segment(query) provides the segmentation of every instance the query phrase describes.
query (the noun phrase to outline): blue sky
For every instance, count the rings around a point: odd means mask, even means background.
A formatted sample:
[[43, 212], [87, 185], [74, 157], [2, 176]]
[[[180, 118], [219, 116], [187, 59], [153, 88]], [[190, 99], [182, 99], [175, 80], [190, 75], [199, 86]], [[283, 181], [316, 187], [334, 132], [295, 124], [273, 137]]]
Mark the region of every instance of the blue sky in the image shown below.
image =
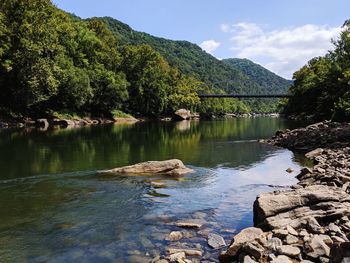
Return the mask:
[[346, 19], [349, 19], [350, 1], [346, 0], [226, 0], [132, 0], [52, 0], [58, 7], [84, 18], [96, 16], [110, 16], [128, 24], [136, 30], [146, 32], [158, 36], [176, 40], [187, 40], [200, 45], [205, 50], [218, 58], [241, 57], [248, 58], [287, 78], [291, 78], [292, 73], [313, 57], [325, 54], [327, 50], [331, 49], [330, 39], [339, 35], [340, 27]]

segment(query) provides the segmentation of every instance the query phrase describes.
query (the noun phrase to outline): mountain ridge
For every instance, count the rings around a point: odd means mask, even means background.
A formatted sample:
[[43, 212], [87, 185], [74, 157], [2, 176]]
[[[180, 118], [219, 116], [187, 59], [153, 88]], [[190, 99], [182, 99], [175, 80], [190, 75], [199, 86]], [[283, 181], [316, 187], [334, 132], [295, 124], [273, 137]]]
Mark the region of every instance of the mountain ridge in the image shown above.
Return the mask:
[[136, 45], [145, 44], [149, 45], [162, 55], [168, 62], [171, 66], [176, 67], [183, 73], [187, 75], [191, 75], [210, 86], [219, 89], [223, 90], [227, 93], [249, 94], [278, 93], [286, 93], [290, 85], [290, 81], [284, 79], [276, 74], [271, 72], [266, 69], [265, 74], [269, 73], [268, 75], [272, 82], [278, 84], [271, 87], [265, 84], [261, 85], [256, 76], [247, 74], [242, 68], [237, 65], [229, 63], [225, 60], [220, 60], [201, 49], [198, 45], [185, 40], [171, 40], [135, 30], [128, 25], [120, 21], [110, 17], [102, 17], [98, 18], [94, 17], [106, 23], [108, 27], [117, 37], [122, 44], [127, 44]]

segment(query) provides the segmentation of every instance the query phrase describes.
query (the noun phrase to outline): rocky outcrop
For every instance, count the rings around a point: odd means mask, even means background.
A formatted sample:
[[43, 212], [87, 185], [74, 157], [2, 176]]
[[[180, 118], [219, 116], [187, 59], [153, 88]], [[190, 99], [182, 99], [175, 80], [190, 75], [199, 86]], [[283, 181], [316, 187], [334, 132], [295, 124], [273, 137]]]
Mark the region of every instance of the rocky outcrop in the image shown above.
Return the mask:
[[277, 228], [283, 228], [289, 226], [296, 228], [302, 227], [309, 218], [314, 218], [320, 221], [327, 221], [328, 218], [340, 218], [343, 216], [350, 216], [350, 195], [345, 192], [341, 188], [322, 185], [313, 185], [289, 191], [278, 191], [259, 195], [254, 204], [254, 224], [259, 227], [266, 230], [271, 230]]
[[266, 140], [265, 142], [293, 150], [310, 151], [314, 150], [318, 148], [341, 148], [345, 147], [350, 146], [350, 123], [341, 123], [326, 121], [311, 125], [307, 126], [308, 127], [293, 130], [277, 131], [275, 135], [272, 139]]
[[174, 115], [172, 119], [175, 121], [190, 120], [191, 118], [191, 112], [188, 110], [184, 109], [181, 109], [177, 110], [174, 114]]
[[[294, 150], [310, 150], [305, 156], [315, 162], [315, 166], [311, 168], [304, 168], [297, 177], [300, 182], [289, 190], [260, 194], [254, 204], [254, 225], [263, 232], [259, 237], [243, 239], [239, 237], [238, 240], [243, 240], [233, 253], [230, 248], [221, 256], [221, 260], [227, 262], [235, 261], [244, 262], [335, 262], [348, 262], [350, 255], [350, 187], [350, 125], [330, 122], [323, 122], [292, 131], [277, 132], [275, 137], [266, 142]], [[231, 246], [236, 242], [237, 236], [234, 236]], [[246, 230], [243, 230], [238, 236], [244, 234]]]
[[110, 170], [99, 171], [98, 173], [103, 174], [117, 174], [138, 175], [153, 175], [157, 174], [162, 175], [178, 176], [182, 176], [193, 172], [193, 170], [185, 166], [181, 160], [173, 159], [174, 160], [158, 161], [153, 161], [145, 162], [133, 165], [117, 168]]

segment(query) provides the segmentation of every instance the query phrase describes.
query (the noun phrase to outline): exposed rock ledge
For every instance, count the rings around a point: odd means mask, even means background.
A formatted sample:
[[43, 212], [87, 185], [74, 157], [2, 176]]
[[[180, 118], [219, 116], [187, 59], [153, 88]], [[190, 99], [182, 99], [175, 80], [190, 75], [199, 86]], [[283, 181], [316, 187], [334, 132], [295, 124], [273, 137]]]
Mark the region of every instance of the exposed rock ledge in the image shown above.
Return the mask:
[[153, 175], [157, 174], [162, 175], [178, 176], [182, 176], [193, 172], [193, 170], [185, 166], [181, 160], [175, 159], [170, 160], [162, 161], [153, 161], [145, 162], [133, 165], [117, 168], [110, 170], [99, 171], [98, 173], [103, 174], [118, 174], [139, 175]]
[[326, 122], [322, 122], [304, 128], [291, 131], [277, 132], [275, 137], [267, 142], [294, 150], [313, 150], [305, 155], [316, 163], [313, 168], [304, 168], [297, 177], [301, 181], [290, 190], [259, 194], [254, 204], [254, 227], [245, 229], [235, 236], [226, 252], [221, 255], [220, 260], [224, 262], [301, 262], [305, 263], [312, 262], [350, 262], [350, 187], [350, 124], [345, 124]]

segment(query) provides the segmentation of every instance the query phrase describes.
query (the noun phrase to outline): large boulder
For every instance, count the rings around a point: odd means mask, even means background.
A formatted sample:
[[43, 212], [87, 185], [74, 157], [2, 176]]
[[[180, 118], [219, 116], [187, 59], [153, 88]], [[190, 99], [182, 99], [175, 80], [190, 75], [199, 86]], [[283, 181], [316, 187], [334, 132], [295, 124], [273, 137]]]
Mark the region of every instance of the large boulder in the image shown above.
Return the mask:
[[298, 228], [304, 224], [308, 223], [310, 218], [314, 218], [321, 221], [326, 222], [328, 218], [339, 218], [350, 215], [350, 196], [340, 188], [321, 185], [313, 185], [308, 187], [286, 191], [278, 191], [270, 193], [260, 194], [254, 204], [254, 222], [256, 226], [261, 227], [266, 230], [278, 228], [283, 228], [289, 225], [295, 228]]
[[233, 241], [227, 250], [224, 255], [224, 257], [228, 257], [226, 256], [232, 257], [236, 256], [239, 250], [246, 244], [256, 239], [257, 239], [263, 235], [263, 231], [261, 229], [253, 227], [248, 228], [244, 229], [241, 232], [234, 236], [234, 237]]
[[180, 109], [178, 110], [174, 113], [173, 120], [177, 121], [188, 120], [191, 118], [191, 112], [188, 110], [184, 109]]
[[139, 175], [152, 175], [159, 174], [163, 175], [180, 176], [188, 174], [193, 172], [193, 170], [185, 166], [181, 160], [175, 159], [170, 160], [162, 161], [150, 161], [137, 164], [123, 167], [117, 168], [110, 170], [99, 171], [98, 173], [105, 174], [118, 174]]

